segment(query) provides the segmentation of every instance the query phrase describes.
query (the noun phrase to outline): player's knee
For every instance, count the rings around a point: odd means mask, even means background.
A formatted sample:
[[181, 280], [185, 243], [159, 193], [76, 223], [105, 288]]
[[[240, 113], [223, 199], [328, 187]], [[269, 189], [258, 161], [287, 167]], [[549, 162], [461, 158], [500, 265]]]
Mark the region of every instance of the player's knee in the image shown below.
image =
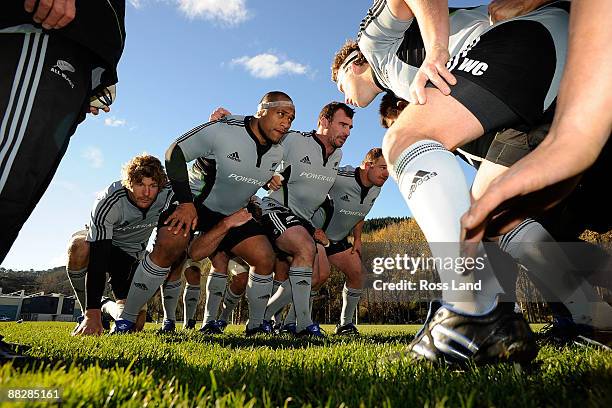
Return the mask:
[[80, 266], [86, 266], [88, 260], [90, 244], [86, 240], [86, 236], [78, 236], [71, 239], [68, 245], [68, 262], [70, 266], [78, 264]]
[[175, 236], [172, 234], [160, 234], [157, 239], [152, 252], [151, 257], [155, 263], [161, 266], [170, 266], [176, 262], [184, 253], [188, 242], [188, 238], [181, 236]]
[[234, 288], [239, 290], [239, 292], [233, 292], [236, 293], [241, 293], [246, 288], [248, 280], [248, 273], [240, 273], [242, 274], [235, 275], [232, 277], [232, 281], [231, 286]]
[[350, 287], [362, 287], [365, 280], [365, 271], [359, 267], [353, 268], [348, 268], [345, 274], [346, 279], [347, 283]]
[[398, 156], [407, 148], [413, 144], [422, 140], [429, 139], [435, 140], [435, 137], [431, 136], [427, 136], [421, 132], [409, 127], [400, 127], [394, 126], [387, 131], [383, 139], [382, 146], [383, 154], [387, 161], [393, 163], [397, 160]]
[[192, 285], [196, 285], [200, 284], [200, 270], [192, 266], [186, 268], [184, 272], [185, 277], [188, 283]]
[[273, 252], [271, 253], [260, 253], [255, 257], [254, 261], [251, 265], [254, 269], [255, 273], [262, 274], [266, 275], [272, 273], [275, 263], [276, 258]]
[[297, 252], [296, 256], [309, 261], [314, 261], [316, 254], [316, 246], [314, 240], [309, 237], [303, 240], [297, 248]]
[[328, 279], [330, 275], [330, 273], [329, 269], [325, 268], [320, 268], [316, 277], [314, 275], [312, 285], [314, 287], [323, 285]]

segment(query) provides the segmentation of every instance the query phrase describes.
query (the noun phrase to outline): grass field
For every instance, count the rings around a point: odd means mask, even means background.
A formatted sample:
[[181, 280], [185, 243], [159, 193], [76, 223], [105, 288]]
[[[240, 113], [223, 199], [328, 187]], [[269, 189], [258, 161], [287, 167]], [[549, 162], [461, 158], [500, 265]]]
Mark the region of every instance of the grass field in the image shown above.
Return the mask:
[[[155, 326], [150, 326], [141, 334], [94, 338], [74, 338], [69, 335], [73, 323], [0, 323], [0, 332], [7, 340], [33, 346], [27, 353], [40, 361], [33, 366], [15, 367], [9, 364], [0, 367], [0, 390], [28, 387], [58, 387], [63, 389], [63, 406], [177, 406], [214, 406], [223, 407], [246, 406], [397, 406], [462, 407], [495, 406], [499, 407], [588, 406], [612, 407], [612, 353], [578, 346], [563, 348], [543, 346], [534, 365], [525, 369], [507, 364], [457, 370], [394, 358], [413, 336], [418, 326], [361, 326], [362, 337], [348, 339], [331, 336], [325, 341], [308, 341], [282, 337], [243, 338], [242, 327], [230, 326], [226, 334], [215, 337], [180, 331], [171, 335], [157, 335]], [[323, 326], [331, 334], [332, 326]]]

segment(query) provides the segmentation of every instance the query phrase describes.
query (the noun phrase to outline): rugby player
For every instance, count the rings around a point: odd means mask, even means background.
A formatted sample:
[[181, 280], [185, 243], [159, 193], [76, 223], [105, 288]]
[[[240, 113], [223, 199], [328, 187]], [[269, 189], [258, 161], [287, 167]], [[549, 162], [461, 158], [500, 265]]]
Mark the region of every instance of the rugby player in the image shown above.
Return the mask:
[[[171, 202], [173, 195], [161, 162], [155, 157], [144, 154], [133, 158], [122, 167], [122, 180], [112, 183], [95, 201], [88, 228], [73, 235], [68, 247], [67, 274], [83, 313], [83, 319], [72, 334], [79, 335], [99, 335], [103, 331], [101, 315], [103, 310], [115, 319], [119, 318], [127, 297], [135, 267], [143, 257], [152, 231], [156, 227], [161, 213]], [[109, 283], [117, 302], [106, 299], [102, 305], [106, 274], [110, 275]], [[144, 313], [140, 313], [136, 329], [141, 330], [144, 324]]]
[[[354, 322], [354, 318], [357, 306], [363, 290], [364, 281], [366, 272], [361, 262], [361, 233], [365, 218], [371, 209], [382, 187], [389, 175], [384, 157], [381, 148], [372, 148], [367, 154], [359, 167], [344, 166], [339, 168], [336, 180], [329, 193], [329, 199], [315, 214], [312, 220], [314, 226], [323, 230], [329, 242], [324, 254], [319, 254], [319, 277], [313, 284], [315, 290], [320, 288], [325, 282], [329, 276], [329, 262], [345, 274], [346, 280], [342, 294], [343, 304], [339, 323], [335, 330], [335, 334], [359, 334]], [[347, 237], [352, 231], [354, 239], [353, 244], [349, 243]]]
[[[543, 336], [557, 343], [569, 343], [586, 339], [609, 343], [612, 336], [612, 307], [601, 299], [593, 285], [611, 288], [608, 267], [610, 256], [598, 246], [583, 242], [579, 237], [586, 229], [604, 233], [612, 229], [612, 220], [606, 205], [596, 198], [598, 194], [598, 182], [609, 173], [609, 157], [605, 153], [586, 174], [570, 196], [553, 209], [539, 215], [536, 219], [526, 218], [516, 227], [500, 237], [489, 238], [498, 241], [502, 249], [523, 265], [553, 312], [553, 322]], [[472, 196], [478, 197], [490, 181], [536, 148], [547, 135], [553, 111], [541, 124], [528, 131], [507, 129], [492, 135], [487, 135], [455, 151], [456, 155], [460, 157], [478, 170], [472, 188]], [[390, 128], [408, 102], [389, 93], [384, 95], [380, 105], [380, 116], [383, 127]], [[561, 247], [553, 244], [559, 242], [580, 242], [581, 246]], [[512, 279], [509, 284], [516, 286]]]
[[[348, 102], [360, 106], [367, 106], [378, 93], [388, 89], [404, 99], [410, 99], [410, 86], [430, 50], [432, 33], [448, 39], [449, 70], [456, 81], [449, 95], [434, 87], [425, 87], [424, 99], [407, 107], [387, 133], [383, 142], [383, 150], [391, 171], [411, 211], [424, 233], [436, 258], [461, 257], [459, 218], [470, 206], [469, 190], [461, 169], [450, 151], [468, 143], [495, 129], [520, 123], [537, 124], [556, 96], [566, 54], [568, 14], [564, 4], [553, 4], [506, 22], [490, 24], [486, 6], [452, 12], [450, 19], [428, 20], [421, 17], [432, 10], [420, 2], [413, 12], [403, 0], [382, 0], [376, 2], [362, 23], [358, 43], [348, 42], [336, 56], [332, 68], [332, 76]], [[473, 357], [477, 361], [503, 360], [524, 361], [533, 359], [537, 352], [530, 329], [522, 317], [497, 301], [503, 290], [492, 271], [490, 263], [485, 260], [485, 267], [477, 273], [457, 274], [450, 268], [439, 268], [440, 279], [450, 287], [452, 282], [471, 285], [481, 281], [482, 291], [443, 291], [443, 305], [432, 314], [410, 348], [414, 357], [436, 360], [464, 361]], [[447, 352], [426, 341], [432, 333]], [[454, 338], [440, 334], [436, 326], [444, 327], [446, 333], [462, 334]], [[447, 345], [458, 340], [460, 351]], [[477, 246], [479, 257], [483, 254], [482, 246]], [[460, 326], [466, 334], [453, 331]], [[492, 337], [490, 333], [510, 333]], [[538, 64], [529, 63], [537, 56]], [[467, 335], [473, 342], [463, 342]]]
[[[156, 289], [165, 279], [172, 265], [180, 259], [189, 244], [191, 231], [209, 232], [206, 239], [197, 236], [189, 247], [189, 257], [196, 261], [210, 255], [213, 267], [218, 270], [227, 270], [227, 252], [244, 259], [251, 267], [247, 289], [247, 296], [249, 300], [249, 321], [247, 327], [247, 335], [262, 331], [263, 314], [272, 288], [272, 270], [275, 258], [274, 251], [263, 230], [250, 216], [245, 208], [253, 194], [270, 180], [283, 156], [283, 148], [278, 144], [288, 131], [295, 116], [295, 109], [291, 98], [283, 92], [268, 92], [260, 102], [255, 116], [229, 116], [218, 121], [205, 123], [186, 133], [170, 146], [166, 154], [166, 168], [179, 204], [166, 211], [160, 219], [157, 238], [153, 251], [138, 265], [121, 321], [116, 322], [116, 332], [128, 332], [132, 330], [137, 312], [153, 295]], [[241, 225], [230, 228], [221, 221], [234, 212], [246, 214]], [[186, 163], [197, 159], [189, 174]], [[197, 185], [202, 185], [195, 197], [191, 189], [197, 189]], [[211, 168], [215, 171], [202, 172]]]
[[[612, 33], [609, 23], [612, 11], [605, 3], [580, 0], [572, 2], [572, 15], [570, 25], [570, 42], [567, 67], [561, 86], [557, 111], [553, 125], [545, 141], [534, 151], [493, 182], [478, 200], [474, 202], [462, 222], [465, 239], [477, 241], [484, 232], [488, 218], [496, 214], [498, 207], [507, 200], [525, 201], [522, 196], [532, 197], [540, 189], [554, 185], [546, 195], [548, 201], [540, 200], [537, 206], [541, 209], [550, 204], [551, 193], [557, 193], [554, 199], [558, 200], [560, 193], [567, 194], [568, 188], [560, 189], [558, 185], [562, 183], [572, 185], [576, 178], [593, 164], [602, 151], [610, 149], [609, 137], [612, 131], [612, 113], [610, 109], [612, 93], [612, 55], [608, 46]], [[551, 156], [558, 159], [550, 161]]]
[[312, 322], [310, 310], [311, 298], [316, 295], [311, 290], [313, 271], [317, 249], [313, 236], [316, 231], [310, 221], [315, 212], [324, 201], [335, 180], [342, 155], [341, 148], [350, 134], [354, 112], [348, 105], [338, 102], [332, 102], [323, 107], [319, 115], [317, 130], [309, 133], [291, 132], [283, 142], [284, 156], [277, 170], [280, 175], [273, 178], [268, 185], [269, 193], [262, 201], [262, 221], [276, 247], [282, 254], [282, 261], [289, 262], [288, 276], [284, 276], [281, 267], [275, 268], [275, 280], [279, 282], [279, 287], [270, 300], [263, 319], [271, 331], [271, 318], [290, 302], [296, 309], [297, 321], [294, 330], [296, 334], [318, 337], [323, 336], [318, 324]]

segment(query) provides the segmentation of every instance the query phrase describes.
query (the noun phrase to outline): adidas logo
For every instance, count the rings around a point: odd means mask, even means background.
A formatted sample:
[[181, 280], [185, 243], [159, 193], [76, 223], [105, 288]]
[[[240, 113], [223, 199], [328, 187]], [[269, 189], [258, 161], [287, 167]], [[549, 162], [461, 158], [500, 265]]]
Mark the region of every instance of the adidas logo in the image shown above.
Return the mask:
[[148, 290], [148, 288], [144, 283], [140, 283], [136, 282], [138, 283], [134, 283], [134, 286], [139, 289], [142, 290]]
[[295, 284], [302, 286], [308, 286], [309, 284], [306, 280], [302, 280], [300, 281], [299, 281]]
[[295, 218], [295, 216], [287, 216], [285, 220], [287, 221], [285, 222], [288, 222]]
[[299, 161], [302, 163], [309, 164], [310, 166], [311, 162], [308, 156], [306, 156]]
[[241, 158], [240, 160], [238, 152], [235, 152], [230, 154], [226, 157], [234, 161], [241, 162]]
[[410, 187], [410, 191], [408, 197], [408, 199], [410, 199], [412, 195], [420, 185], [421, 185], [432, 178], [438, 175], [437, 174], [436, 172], [430, 172], [422, 170], [418, 170], [415, 176]]
[[340, 198], [341, 200], [345, 201], [350, 202], [349, 196], [346, 194]]

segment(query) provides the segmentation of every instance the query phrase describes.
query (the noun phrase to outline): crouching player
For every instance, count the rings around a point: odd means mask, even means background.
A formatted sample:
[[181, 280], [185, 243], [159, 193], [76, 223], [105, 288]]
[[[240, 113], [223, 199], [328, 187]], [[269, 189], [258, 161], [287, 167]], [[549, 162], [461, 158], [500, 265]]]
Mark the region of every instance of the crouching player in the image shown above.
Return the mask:
[[[151, 234], [158, 222], [159, 216], [172, 199], [173, 195], [161, 162], [155, 157], [145, 154], [135, 157], [125, 164], [122, 170], [122, 180], [114, 182], [96, 198], [87, 230], [74, 233], [68, 247], [67, 274], [84, 315], [79, 325], [72, 334], [79, 335], [100, 335], [103, 330], [101, 316], [102, 310], [117, 320], [121, 314], [130, 286], [135, 268], [143, 257]], [[116, 302], [102, 298], [107, 272], [110, 276], [110, 283]], [[145, 315], [142, 310], [138, 320], [137, 328], [142, 330]]]
[[[329, 277], [330, 270], [329, 262], [345, 274], [346, 280], [342, 293], [343, 303], [340, 322], [336, 327], [335, 333], [340, 335], [345, 334], [359, 334], [354, 322], [355, 311], [362, 293], [365, 276], [365, 271], [361, 262], [361, 232], [365, 218], [373, 205], [389, 175], [384, 157], [381, 148], [373, 148], [367, 154], [360, 167], [342, 166], [338, 171], [338, 175], [330, 191], [328, 200], [315, 214], [312, 221], [315, 227], [320, 228], [324, 231], [330, 244], [325, 248], [325, 254], [319, 254], [319, 269], [318, 282], [313, 282], [313, 289], [318, 290]], [[352, 230], [355, 242], [351, 245], [346, 239]]]

